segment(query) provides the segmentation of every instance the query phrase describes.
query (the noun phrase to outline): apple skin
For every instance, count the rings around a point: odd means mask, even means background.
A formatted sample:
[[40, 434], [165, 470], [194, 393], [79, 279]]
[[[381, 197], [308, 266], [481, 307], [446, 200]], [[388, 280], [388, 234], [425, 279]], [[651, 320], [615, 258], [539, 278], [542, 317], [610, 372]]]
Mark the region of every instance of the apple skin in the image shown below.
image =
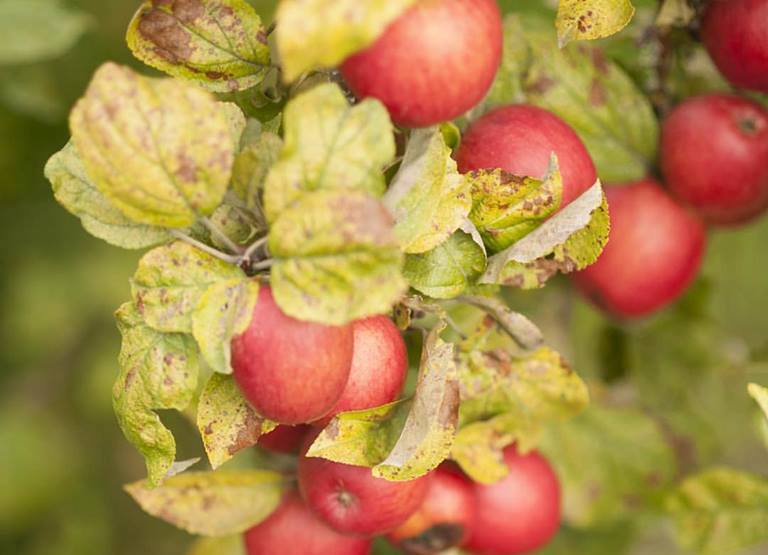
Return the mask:
[[235, 379], [244, 395], [260, 415], [283, 424], [298, 424], [312, 422], [328, 413], [340, 397], [348, 380], [353, 351], [353, 339], [352, 326], [331, 326], [297, 320], [283, 313], [275, 302], [269, 285], [261, 285], [251, 323], [246, 331], [232, 340], [232, 364]]
[[409, 553], [420, 555], [430, 555], [439, 553], [466, 542], [475, 509], [473, 489], [473, 483], [459, 471], [454, 470], [443, 464], [432, 473], [424, 502], [406, 522], [387, 535], [387, 539], [394, 545]]
[[[424, 500], [429, 482], [430, 474], [410, 481], [390, 481], [373, 476], [370, 468], [344, 464], [320, 458], [300, 456], [298, 466], [299, 490], [308, 507], [326, 524], [340, 533], [367, 536], [377, 535], [391, 531], [407, 520], [418, 508]], [[312, 444], [308, 441], [305, 448]]]
[[561, 206], [565, 206], [592, 186], [597, 179], [596, 168], [584, 144], [571, 127], [556, 115], [544, 109], [530, 105], [520, 104], [496, 108], [474, 121], [464, 134], [456, 158], [459, 171], [463, 173], [475, 170], [500, 168], [515, 175], [539, 178], [544, 177], [548, 170], [551, 153], [556, 153], [563, 182], [563, 190]]
[[768, 23], [768, 0], [712, 0], [706, 5], [702, 19], [700, 33], [704, 45], [723, 76], [735, 86], [768, 93], [768, 34], [766, 30]]
[[[690, 206], [708, 223], [715, 225], [735, 225], [749, 221], [768, 209], [768, 111], [753, 101], [727, 94], [709, 94], [688, 99], [676, 107], [663, 122], [661, 144], [661, 168], [669, 188], [677, 197]], [[768, 24], [768, 8], [764, 19]], [[765, 33], [768, 42], [768, 29]]]
[[513, 445], [503, 450], [504, 461], [510, 473], [501, 480], [490, 485], [474, 484], [475, 513], [470, 532], [469, 540], [464, 547], [476, 555], [512, 555], [528, 553], [542, 547], [550, 541], [559, 528], [561, 517], [561, 495], [559, 481], [548, 461], [536, 451], [521, 456]]
[[482, 100], [492, 83], [500, 63], [502, 50], [502, 23], [500, 11], [495, 0], [427, 0], [411, 7], [390, 25], [374, 44], [348, 58], [341, 66], [341, 73], [350, 88], [358, 98], [373, 97], [381, 101], [387, 108], [394, 122], [404, 127], [423, 127], [450, 120], [464, 113]]
[[279, 453], [290, 454], [298, 453], [305, 437], [313, 429], [307, 425], [299, 425], [295, 426], [285, 425], [278, 425], [274, 430], [258, 438], [258, 446], [273, 452]]
[[706, 231], [700, 220], [677, 203], [653, 180], [646, 179], [625, 185], [606, 188], [611, 224], [608, 244], [596, 263], [573, 275], [574, 284], [595, 304], [620, 318], [642, 317], [666, 306], [678, 298], [697, 275], [705, 249]]
[[366, 409], [386, 404], [397, 399], [401, 392], [408, 368], [408, 359], [406, 346], [398, 329], [388, 317], [380, 315], [354, 321], [352, 325], [354, 342], [352, 363], [349, 378], [341, 397], [328, 415], [316, 424], [326, 425], [333, 416], [341, 412]]
[[244, 538], [247, 555], [270, 555], [274, 554], [287, 555], [369, 555], [371, 548], [371, 541], [365, 538], [341, 535], [329, 528], [313, 515], [303, 502], [296, 491], [286, 493], [279, 506], [267, 519], [245, 532]]

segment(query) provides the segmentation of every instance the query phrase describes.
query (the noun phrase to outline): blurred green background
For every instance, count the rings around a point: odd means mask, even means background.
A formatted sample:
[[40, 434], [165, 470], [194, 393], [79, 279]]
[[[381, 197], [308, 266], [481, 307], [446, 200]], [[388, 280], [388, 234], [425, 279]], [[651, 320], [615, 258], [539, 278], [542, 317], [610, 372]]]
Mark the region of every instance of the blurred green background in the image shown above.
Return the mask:
[[[191, 541], [187, 535], [142, 513], [120, 487], [145, 475], [142, 459], [122, 437], [112, 414], [110, 395], [120, 341], [111, 317], [114, 309], [129, 296], [128, 281], [140, 254], [113, 248], [83, 232], [77, 220], [56, 204], [42, 172], [46, 159], [68, 140], [66, 114], [99, 64], [108, 59], [136, 66], [123, 42], [124, 29], [138, 4], [137, 0], [67, 0], [61, 4], [76, 12], [84, 31], [72, 48], [54, 59], [20, 65], [0, 56], [0, 353], [0, 553], [25, 555], [126, 554], [182, 554]], [[702, 278], [680, 303], [655, 318], [629, 326], [619, 326], [604, 319], [572, 294], [566, 280], [556, 281], [542, 292], [509, 295], [515, 306], [531, 315], [592, 385], [594, 398], [616, 405], [635, 405], [655, 415], [674, 445], [681, 473], [722, 462], [757, 472], [765, 470], [768, 457], [756, 408], [745, 393], [748, 380], [768, 384], [768, 217], [746, 229], [713, 234]], [[650, 527], [628, 552], [621, 546], [626, 534], [613, 542], [613, 529], [598, 531], [599, 543], [589, 535], [565, 530], [551, 552], [588, 554], [595, 553], [677, 553], [663, 527]], [[203, 452], [192, 432], [179, 420], [181, 459]], [[22, 21], [0, 20], [0, 38], [19, 31]], [[274, 1], [252, 2], [268, 19]], [[531, 2], [502, 2], [505, 8], [532, 6]], [[42, 5], [53, 0], [34, 0]]]

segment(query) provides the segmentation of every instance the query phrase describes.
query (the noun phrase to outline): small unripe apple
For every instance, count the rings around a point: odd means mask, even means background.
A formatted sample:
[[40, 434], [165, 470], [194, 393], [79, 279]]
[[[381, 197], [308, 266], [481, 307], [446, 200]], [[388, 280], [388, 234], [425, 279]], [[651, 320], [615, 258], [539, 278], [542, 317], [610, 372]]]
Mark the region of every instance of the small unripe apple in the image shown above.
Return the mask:
[[[661, 167], [666, 181], [672, 193], [689, 205], [709, 223], [717, 225], [729, 225], [743, 223], [764, 212], [768, 207], [768, 111], [755, 102], [737, 96], [722, 94], [709, 94], [688, 99], [676, 107], [665, 120], [662, 128], [661, 151]], [[768, 10], [766, 10], [766, 24], [764, 31], [768, 40]]]
[[286, 493], [279, 506], [268, 518], [245, 532], [244, 538], [247, 555], [367, 555], [371, 548], [371, 541], [365, 538], [342, 535], [329, 528], [313, 515], [304, 504], [297, 492], [291, 491]]
[[313, 429], [307, 425], [298, 425], [294, 426], [286, 425], [278, 425], [274, 430], [258, 438], [258, 446], [274, 452], [288, 454], [297, 453], [300, 449], [304, 439], [308, 433]]
[[475, 513], [471, 528], [469, 540], [464, 547], [476, 555], [514, 555], [528, 553], [538, 549], [548, 543], [558, 530], [561, 518], [561, 493], [558, 479], [548, 461], [536, 451], [522, 456], [512, 445], [504, 450], [504, 461], [510, 473], [498, 482], [488, 485], [474, 484]]
[[475, 508], [472, 482], [458, 471], [451, 469], [444, 464], [434, 471], [430, 479], [425, 499], [421, 505], [406, 522], [387, 535], [389, 541], [409, 553], [420, 555], [438, 554], [452, 547], [463, 544], [467, 539]]
[[381, 101], [387, 108], [394, 122], [405, 127], [423, 127], [450, 120], [464, 113], [482, 100], [492, 83], [501, 60], [502, 44], [502, 24], [500, 12], [495, 0], [427, 0], [416, 3], [391, 24], [372, 46], [349, 57], [341, 66], [341, 73], [352, 91], [359, 97], [372, 97]]
[[701, 38], [707, 50], [721, 73], [734, 85], [763, 92], [768, 92], [768, 7], [768, 0], [711, 0], [705, 7], [701, 24]]
[[584, 144], [570, 126], [554, 114], [546, 110], [530, 105], [519, 104], [497, 108], [484, 115], [472, 123], [463, 136], [461, 144], [456, 156], [459, 171], [465, 173], [474, 170], [500, 168], [515, 175], [542, 178], [547, 172], [552, 152], [556, 153], [563, 182], [563, 188], [561, 206], [565, 206], [592, 186], [597, 179], [596, 168]]
[[407, 520], [423, 502], [427, 489], [429, 475], [410, 481], [391, 481], [373, 476], [370, 468], [344, 464], [320, 458], [302, 456], [299, 460], [298, 469], [299, 488], [303, 499], [311, 510], [330, 527], [341, 533], [368, 536], [381, 534], [392, 530]]
[[388, 317], [380, 315], [354, 321], [352, 325], [354, 342], [352, 363], [349, 378], [341, 397], [327, 416], [317, 424], [326, 424], [331, 417], [341, 412], [365, 409], [383, 405], [397, 399], [401, 391], [408, 367], [407, 349], [398, 329]]
[[276, 304], [269, 286], [262, 284], [249, 327], [243, 333], [232, 340], [232, 364], [235, 379], [245, 397], [260, 415], [283, 424], [296, 424], [312, 422], [328, 413], [340, 397], [348, 380], [353, 351], [352, 325], [332, 326], [298, 320], [283, 313]]
[[705, 228], [699, 219], [678, 204], [653, 180], [646, 179], [626, 185], [609, 187], [606, 191], [609, 207], [611, 226], [608, 243], [596, 263], [573, 275], [573, 279], [578, 288], [597, 305], [617, 317], [628, 318], [644, 316], [671, 303], [682, 294], [698, 273], [706, 244]]

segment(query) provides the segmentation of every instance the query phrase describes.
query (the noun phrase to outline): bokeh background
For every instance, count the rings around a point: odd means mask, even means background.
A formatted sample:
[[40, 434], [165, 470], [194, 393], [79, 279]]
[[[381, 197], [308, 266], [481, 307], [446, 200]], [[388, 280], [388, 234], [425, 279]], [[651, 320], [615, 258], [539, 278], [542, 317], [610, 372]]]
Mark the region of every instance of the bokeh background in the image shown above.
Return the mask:
[[[65, 54], [42, 61], [20, 64], [0, 50], [0, 555], [183, 554], [191, 542], [189, 536], [142, 513], [120, 487], [143, 476], [144, 468], [140, 457], [122, 437], [112, 414], [110, 389], [116, 375], [119, 340], [111, 312], [129, 296], [128, 281], [140, 254], [113, 248], [83, 232], [77, 219], [57, 205], [42, 172], [46, 159], [68, 140], [66, 118], [69, 108], [83, 92], [93, 71], [106, 59], [137, 66], [123, 42], [124, 30], [139, 0], [33, 0], [38, 3], [62, 6], [81, 15], [82, 34]], [[742, 230], [713, 233], [702, 276], [682, 301], [658, 316], [627, 327], [609, 322], [575, 296], [563, 278], [540, 292], [510, 295], [510, 301], [540, 324], [553, 344], [567, 354], [576, 369], [590, 381], [594, 398], [615, 405], [630, 404], [658, 415], [674, 449], [680, 473], [722, 462], [759, 473], [768, 463], [767, 434], [745, 388], [747, 381], [768, 382], [768, 217]], [[639, 525], [620, 521], [587, 533], [565, 529], [549, 553], [620, 554]], [[637, 534], [630, 553], [679, 553], [661, 526]], [[189, 425], [169, 414], [180, 441], [180, 459], [203, 452]], [[24, 22], [0, 18], [0, 45], [7, 45], [7, 36], [23, 38]], [[502, 1], [504, 9], [544, 10], [546, 2]], [[608, 44], [619, 57], [636, 53], [629, 37]], [[262, 16], [270, 19], [274, 1], [253, 1]], [[635, 523], [657, 517], [652, 510], [633, 517]], [[615, 449], [632, 449], [631, 436]], [[705, 80], [690, 86], [718, 86]]]

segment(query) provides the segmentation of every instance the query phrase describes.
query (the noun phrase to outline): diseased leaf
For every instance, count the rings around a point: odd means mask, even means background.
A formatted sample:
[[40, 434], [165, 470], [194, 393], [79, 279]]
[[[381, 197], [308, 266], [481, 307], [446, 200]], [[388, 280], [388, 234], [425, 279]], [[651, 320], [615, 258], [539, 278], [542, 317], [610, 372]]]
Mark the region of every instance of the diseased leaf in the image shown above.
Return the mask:
[[277, 43], [285, 79], [291, 82], [307, 71], [324, 67], [334, 67], [350, 55], [365, 48], [374, 42], [391, 22], [404, 12], [416, 0], [281, 0], [275, 17], [279, 23], [277, 31]]
[[518, 177], [499, 169], [474, 171], [467, 175], [471, 187], [472, 207], [469, 218], [479, 231], [485, 245], [494, 253], [506, 248], [540, 226], [560, 206], [562, 194], [562, 179], [558, 168], [557, 159], [553, 152], [547, 175], [542, 179], [527, 177]]
[[249, 326], [258, 297], [259, 284], [256, 280], [240, 277], [218, 281], [210, 285], [200, 297], [192, 315], [192, 329], [193, 335], [199, 346], [202, 357], [215, 372], [226, 374], [232, 373], [230, 343], [233, 336], [241, 334]]
[[581, 415], [565, 423], [549, 426], [542, 437], [539, 448], [549, 456], [556, 469], [564, 490], [563, 509], [565, 519], [571, 526], [582, 527], [607, 524], [627, 518], [635, 511], [642, 510], [649, 499], [669, 483], [675, 472], [674, 454], [655, 422], [643, 413], [633, 409], [619, 409], [593, 405]]
[[91, 25], [93, 19], [82, 11], [64, 5], [59, 0], [0, 0], [0, 65], [29, 64], [59, 57], [68, 51]]
[[269, 171], [276, 162], [283, 146], [282, 140], [275, 134], [268, 132], [263, 132], [245, 144], [235, 159], [232, 180], [232, 186], [235, 193], [246, 205], [250, 210], [260, 206], [260, 196]]
[[224, 92], [248, 89], [260, 83], [271, 65], [266, 32], [256, 11], [244, 0], [146, 0], [139, 8], [128, 27], [126, 38], [129, 47], [135, 56], [146, 64], [174, 76], [191, 80], [213, 91]]
[[540, 287], [557, 272], [567, 273], [582, 269], [596, 261], [607, 242], [610, 225], [607, 202], [599, 181], [588, 190], [535, 230], [508, 248], [489, 258], [487, 271], [479, 278], [479, 283], [494, 283], [527, 289]]
[[667, 500], [666, 507], [673, 519], [679, 542], [686, 548], [707, 555], [717, 555], [731, 552], [768, 541], [768, 479], [730, 468], [712, 468], [687, 478]]
[[146, 512], [190, 533], [206, 536], [220, 536], [241, 533], [266, 518], [278, 505], [285, 485], [283, 477], [275, 472], [263, 470], [239, 470], [235, 471], [199, 472], [187, 473], [168, 479], [161, 487], [151, 488], [142, 480], [125, 486], [126, 490]]
[[[184, 242], [176, 242], [154, 249], [143, 256], [131, 281], [131, 292], [140, 314], [148, 325], [160, 331], [189, 333], [193, 332], [193, 312], [209, 286], [225, 279], [242, 279], [246, 276], [240, 269], [233, 265], [228, 264]], [[209, 351], [208, 357], [215, 358]]]
[[219, 206], [209, 218], [213, 227], [218, 229], [229, 241], [225, 240], [217, 234], [210, 233], [209, 237], [212, 244], [221, 250], [228, 251], [230, 242], [245, 247], [256, 234], [265, 230], [263, 224], [257, 220], [253, 213], [243, 208], [239, 201], [233, 199], [233, 204], [225, 203]]
[[618, 32], [626, 26], [633, 17], [635, 10], [630, 0], [559, 0], [556, 22], [558, 41], [561, 47], [573, 40], [589, 40], [606, 37]]
[[371, 99], [363, 101], [352, 107], [337, 85], [325, 83], [291, 100], [286, 106], [284, 114], [284, 146], [279, 160], [272, 168], [267, 177], [265, 187], [265, 208], [268, 219], [272, 221], [304, 192], [325, 189], [352, 191], [359, 190], [379, 196], [384, 192], [385, 186], [382, 167], [394, 157], [395, 148], [391, 122], [387, 111], [380, 102]]
[[456, 231], [447, 240], [430, 251], [419, 254], [410, 254], [406, 255], [403, 275], [411, 287], [428, 296], [439, 299], [448, 299], [457, 297], [476, 281], [486, 268], [486, 256], [481, 247], [477, 245], [470, 235], [461, 231]]
[[246, 555], [245, 546], [242, 535], [234, 535], [218, 537], [203, 537], [196, 540], [185, 555]]
[[540, 346], [544, 339], [541, 330], [523, 314], [511, 310], [503, 301], [496, 297], [474, 296], [467, 296], [460, 299], [464, 302], [480, 308], [490, 315], [497, 324], [524, 349], [534, 349]]
[[70, 141], [63, 149], [51, 157], [45, 167], [45, 176], [51, 182], [56, 200], [71, 213], [79, 218], [84, 228], [91, 234], [116, 246], [132, 249], [140, 249], [162, 243], [170, 239], [168, 231], [161, 228], [136, 223], [126, 217], [100, 192], [89, 178], [74, 144]]
[[437, 127], [413, 131], [403, 161], [384, 198], [384, 203], [394, 215], [396, 220], [395, 233], [404, 251], [411, 254], [426, 252], [445, 242], [466, 218], [473, 203], [466, 178], [458, 173], [456, 163], [451, 157], [451, 150], [446, 144], [442, 133]]
[[401, 274], [402, 254], [394, 236], [392, 218], [381, 202], [363, 192], [323, 190], [306, 194], [281, 214], [270, 230], [269, 239], [269, 250], [274, 258], [271, 277], [272, 290], [277, 303], [288, 314], [299, 319], [338, 325], [363, 317], [387, 312], [405, 290], [406, 284]]
[[126, 216], [139, 223], [169, 227], [186, 227], [192, 225], [198, 216], [210, 214], [219, 204], [227, 188], [234, 158], [232, 110], [215, 101], [211, 95], [192, 85], [169, 79], [154, 79], [141, 76], [128, 68], [107, 62], [97, 70], [84, 97], [79, 100], [69, 117], [72, 137], [88, 173], [96, 187]]
[[198, 377], [198, 356], [194, 341], [190, 336], [176, 333], [170, 334], [161, 333], [145, 325], [134, 303], [125, 303], [116, 313], [117, 324], [123, 339], [119, 357], [120, 373], [113, 387], [113, 406], [120, 426], [126, 437], [144, 456], [148, 473], [148, 482], [154, 486], [159, 484], [173, 466], [176, 449], [175, 440], [171, 433], [161, 422], [155, 410], [169, 409], [184, 410], [193, 399]]
[[262, 435], [274, 429], [276, 424], [259, 416], [242, 395], [237, 385], [232, 377], [214, 373], [204, 387], [199, 400], [197, 412], [197, 426], [200, 432], [207, 455], [212, 467], [216, 469], [242, 449], [255, 445]]

